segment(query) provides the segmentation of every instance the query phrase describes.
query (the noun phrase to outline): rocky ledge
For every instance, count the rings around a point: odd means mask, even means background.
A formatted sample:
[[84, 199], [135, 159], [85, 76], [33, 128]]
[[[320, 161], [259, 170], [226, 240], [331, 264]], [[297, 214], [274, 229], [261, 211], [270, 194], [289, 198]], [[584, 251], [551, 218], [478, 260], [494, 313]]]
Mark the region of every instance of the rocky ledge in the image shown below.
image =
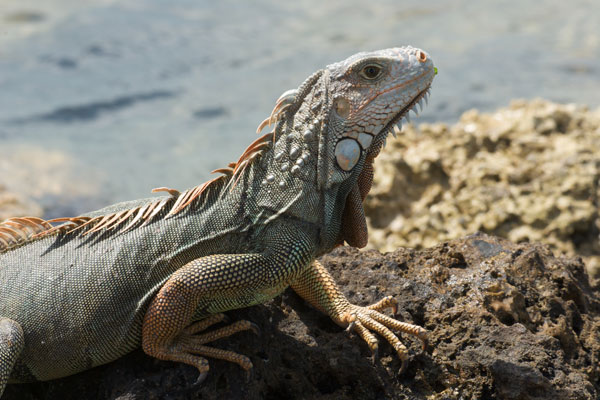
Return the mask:
[[600, 111], [572, 104], [559, 104], [539, 99], [531, 101], [514, 101], [507, 107], [488, 114], [473, 110], [464, 113], [456, 124], [423, 124], [418, 127], [406, 126], [397, 140], [388, 140], [388, 146], [375, 161], [375, 182], [364, 206], [370, 222], [370, 246], [381, 251], [391, 251], [399, 247], [425, 248], [479, 231], [507, 238], [513, 242], [539, 242], [548, 244], [559, 253], [582, 256], [590, 273], [600, 278]]
[[380, 360], [374, 362], [366, 345], [355, 335], [349, 335], [290, 291], [264, 305], [230, 313], [230, 317], [250, 319], [259, 325], [262, 331], [259, 337], [249, 333], [241, 333], [214, 344], [248, 355], [256, 367], [248, 381], [238, 366], [212, 359], [210, 375], [202, 385], [194, 385], [198, 373], [193, 368], [148, 357], [139, 350], [113, 363], [70, 377], [50, 382], [9, 386], [4, 399], [285, 399], [597, 399], [600, 395], [600, 297], [598, 289], [590, 286], [582, 258], [555, 257], [548, 247], [540, 244], [514, 244], [496, 237], [476, 234], [423, 250], [401, 249], [383, 255], [374, 250], [362, 251], [343, 246], [322, 259], [352, 302], [365, 305], [392, 294], [399, 302], [399, 319], [421, 325], [430, 330], [430, 347], [422, 352], [419, 341], [406, 335], [400, 335], [410, 351], [411, 362], [405, 374], [397, 376], [400, 363], [390, 345], [380, 339]]

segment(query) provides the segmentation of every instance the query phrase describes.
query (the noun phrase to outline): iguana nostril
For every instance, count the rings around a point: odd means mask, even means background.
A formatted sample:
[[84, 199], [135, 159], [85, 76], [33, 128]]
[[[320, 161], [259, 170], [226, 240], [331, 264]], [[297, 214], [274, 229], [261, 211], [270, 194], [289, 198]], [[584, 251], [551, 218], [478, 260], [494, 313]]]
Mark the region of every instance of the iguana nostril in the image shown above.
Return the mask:
[[417, 57], [420, 62], [424, 62], [427, 61], [427, 55], [422, 51], [418, 51], [417, 56]]

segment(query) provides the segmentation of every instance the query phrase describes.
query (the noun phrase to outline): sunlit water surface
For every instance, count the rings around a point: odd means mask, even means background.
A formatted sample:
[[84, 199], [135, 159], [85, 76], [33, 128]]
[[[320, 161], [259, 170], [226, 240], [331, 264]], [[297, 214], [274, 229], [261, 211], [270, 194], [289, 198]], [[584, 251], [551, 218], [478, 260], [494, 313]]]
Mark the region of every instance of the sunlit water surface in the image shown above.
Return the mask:
[[556, 101], [599, 105], [600, 73], [600, 3], [596, 1], [506, 1], [502, 2], [446, 1], [348, 1], [340, 2], [306, 1], [202, 2], [195, 0], [92, 0], [85, 2], [70, 0], [3, 0], [0, 4], [0, 184], [34, 198], [43, 204], [47, 217], [77, 214], [112, 202], [147, 196], [153, 187], [164, 186], [185, 189], [208, 179], [210, 171], [235, 160], [255, 135], [255, 127], [271, 110], [275, 100], [283, 91], [298, 86], [312, 71], [359, 51], [410, 44], [428, 50], [439, 70], [429, 105], [418, 121], [454, 122], [463, 111], [472, 108], [491, 110], [508, 104], [511, 99], [542, 97]]

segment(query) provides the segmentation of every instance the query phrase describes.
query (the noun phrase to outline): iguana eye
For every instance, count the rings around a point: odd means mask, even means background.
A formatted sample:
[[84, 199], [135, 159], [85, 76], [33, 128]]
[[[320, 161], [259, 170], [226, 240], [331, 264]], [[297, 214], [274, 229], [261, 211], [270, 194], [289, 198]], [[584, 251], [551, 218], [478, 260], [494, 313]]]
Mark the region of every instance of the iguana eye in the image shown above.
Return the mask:
[[360, 75], [369, 80], [373, 80], [377, 78], [381, 75], [382, 70], [381, 66], [380, 66], [376, 64], [369, 64], [362, 68], [361, 72], [360, 70]]

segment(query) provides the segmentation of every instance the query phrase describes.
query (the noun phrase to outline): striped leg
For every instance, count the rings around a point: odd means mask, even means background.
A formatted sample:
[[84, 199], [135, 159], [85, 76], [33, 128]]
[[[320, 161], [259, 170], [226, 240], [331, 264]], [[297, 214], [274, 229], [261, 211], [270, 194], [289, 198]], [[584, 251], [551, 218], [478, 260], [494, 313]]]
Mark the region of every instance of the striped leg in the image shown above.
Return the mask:
[[[302, 245], [289, 246], [283, 237], [280, 242], [271, 247], [266, 254], [227, 254], [206, 256], [190, 262], [182, 267], [173, 274], [153, 299], [145, 316], [142, 329], [142, 347], [146, 353], [159, 359], [183, 362], [195, 367], [200, 371], [199, 382], [205, 378], [209, 369], [208, 361], [204, 357], [218, 358], [236, 363], [249, 373], [253, 365], [248, 357], [231, 352], [206, 346], [205, 344], [241, 331], [251, 330], [258, 334], [258, 327], [247, 321], [239, 321], [225, 327], [205, 333], [199, 333], [214, 324], [223, 321], [224, 315], [219, 312], [245, 307], [263, 302], [277, 295], [286, 288], [289, 275], [308, 263], [310, 255]], [[204, 319], [193, 323], [194, 315], [209, 315]]]
[[[257, 326], [247, 321], [239, 321], [225, 327], [205, 333], [197, 334], [214, 324], [223, 321], [226, 317], [221, 313], [214, 314], [196, 322], [192, 322], [195, 312], [199, 309], [222, 308], [226, 310], [226, 306], [218, 307], [225, 303], [236, 303], [237, 297], [242, 298], [248, 288], [259, 287], [259, 271], [265, 268], [266, 258], [259, 254], [243, 254], [239, 255], [216, 255], [204, 257], [188, 263], [171, 276], [152, 301], [145, 316], [142, 332], [142, 347], [146, 353], [159, 359], [182, 362], [196, 367], [201, 372], [197, 382], [202, 381], [208, 373], [209, 365], [205, 357], [221, 359], [236, 363], [249, 372], [253, 365], [248, 357], [233, 352], [206, 346], [205, 344], [221, 338], [227, 337], [241, 331], [248, 330], [258, 331]], [[248, 306], [239, 299], [239, 305], [230, 309]]]

